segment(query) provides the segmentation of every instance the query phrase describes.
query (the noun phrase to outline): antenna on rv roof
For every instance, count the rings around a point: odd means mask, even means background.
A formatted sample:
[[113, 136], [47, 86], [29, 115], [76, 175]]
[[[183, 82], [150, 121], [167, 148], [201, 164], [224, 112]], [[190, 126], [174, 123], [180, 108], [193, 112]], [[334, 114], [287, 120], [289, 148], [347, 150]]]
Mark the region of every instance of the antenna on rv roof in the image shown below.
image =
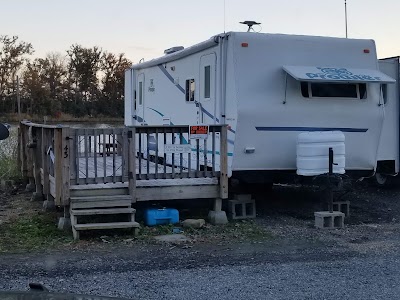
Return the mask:
[[347, 0], [344, 1], [345, 9], [345, 24], [346, 38], [348, 38], [348, 22], [347, 18], [348, 20], [347, 13]]
[[240, 22], [240, 24], [243, 24], [248, 26], [248, 28], [247, 32], [253, 31], [254, 33], [255, 31], [253, 27], [254, 25], [258, 25], [262, 24], [254, 21], [242, 21], [244, 22]]
[[224, 4], [223, 2], [224, 6], [224, 34], [226, 30], [226, 0], [224, 0]]

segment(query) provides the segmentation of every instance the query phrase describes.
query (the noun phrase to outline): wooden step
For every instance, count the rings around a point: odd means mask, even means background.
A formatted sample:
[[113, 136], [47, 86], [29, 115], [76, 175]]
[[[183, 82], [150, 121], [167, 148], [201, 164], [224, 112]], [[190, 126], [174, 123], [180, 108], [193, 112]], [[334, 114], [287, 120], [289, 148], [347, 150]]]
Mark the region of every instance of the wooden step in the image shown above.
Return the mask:
[[131, 214], [136, 212], [136, 210], [132, 208], [106, 208], [102, 209], [89, 209], [75, 210], [71, 210], [71, 214], [76, 216], [91, 215], [110, 214]]
[[71, 202], [88, 202], [107, 201], [115, 201], [124, 200], [131, 201], [132, 197], [129, 195], [107, 195], [103, 196], [86, 196], [72, 197], [70, 198]]
[[118, 195], [129, 195], [128, 183], [109, 183], [105, 184], [99, 183], [100, 184], [74, 185], [70, 186], [70, 193], [71, 197], [93, 196]]
[[139, 223], [135, 222], [115, 222], [111, 223], [101, 223], [81, 224], [75, 224], [73, 225], [75, 230], [79, 231], [86, 230], [105, 229], [125, 228], [138, 228], [140, 227]]
[[110, 207], [119, 207], [130, 208], [132, 203], [131, 196], [127, 195], [119, 195], [115, 196], [101, 196], [79, 197], [71, 197], [71, 209], [78, 209], [76, 208], [84, 209]]

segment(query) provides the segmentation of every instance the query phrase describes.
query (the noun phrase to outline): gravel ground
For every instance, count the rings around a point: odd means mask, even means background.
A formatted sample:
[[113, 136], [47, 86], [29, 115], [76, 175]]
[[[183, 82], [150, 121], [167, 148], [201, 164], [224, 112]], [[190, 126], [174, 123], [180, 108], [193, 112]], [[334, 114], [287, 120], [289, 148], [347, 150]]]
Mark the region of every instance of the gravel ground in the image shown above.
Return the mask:
[[397, 299], [400, 292], [400, 203], [400, 188], [381, 190], [361, 184], [354, 191], [340, 196], [345, 200], [351, 200], [352, 216], [342, 230], [318, 230], [313, 227], [313, 212], [322, 208], [319, 194], [312, 190], [289, 187], [275, 187], [272, 192], [258, 197], [258, 225], [266, 228], [274, 238], [263, 241], [247, 241], [199, 242], [189, 245], [142, 244], [134, 242], [126, 244], [81, 244], [75, 249], [48, 251], [40, 253], [10, 254], [0, 256], [0, 290], [26, 290], [29, 281], [44, 283], [51, 291], [81, 293], [125, 297], [135, 299], [351, 299]]
[[398, 256], [392, 256], [384, 258], [374, 257], [332, 259], [328, 261], [297, 261], [266, 263], [259, 262], [230, 265], [220, 265], [189, 268], [180, 268], [176, 266], [172, 268], [147, 270], [136, 270], [135, 262], [113, 261], [112, 267], [106, 262], [107, 257], [95, 258], [82, 262], [82, 266], [71, 275], [61, 271], [51, 272], [47, 275], [37, 271], [37, 275], [26, 276], [19, 274], [3, 274], [0, 285], [1, 289], [26, 289], [27, 283], [33, 280], [46, 284], [52, 291], [69, 292], [126, 297], [134, 299], [339, 299], [397, 299], [400, 292], [399, 278], [400, 260]]

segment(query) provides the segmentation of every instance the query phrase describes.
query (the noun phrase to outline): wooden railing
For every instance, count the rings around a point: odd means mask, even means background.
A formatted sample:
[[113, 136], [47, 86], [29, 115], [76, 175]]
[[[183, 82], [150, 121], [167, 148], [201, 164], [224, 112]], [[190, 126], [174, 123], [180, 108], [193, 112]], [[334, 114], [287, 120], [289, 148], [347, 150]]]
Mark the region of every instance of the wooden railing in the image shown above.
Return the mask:
[[134, 196], [137, 180], [152, 180], [215, 177], [219, 178], [221, 189], [221, 198], [226, 198], [228, 182], [227, 169], [227, 129], [225, 125], [214, 125], [210, 126], [209, 138], [202, 140], [191, 140], [189, 134], [189, 126], [149, 126], [114, 128], [71, 128], [67, 126], [37, 124], [26, 121], [21, 121], [20, 126], [19, 137], [21, 170], [24, 177], [28, 178], [36, 187], [36, 193], [54, 196], [56, 205], [69, 205], [69, 191], [71, 185], [117, 183], [129, 182], [130, 193]]
[[51, 195], [54, 197], [56, 205], [64, 205], [68, 204], [69, 198], [70, 174], [68, 153], [69, 155], [69, 128], [61, 126], [40, 124], [32, 123], [28, 121], [21, 121], [19, 129], [19, 155], [22, 175], [29, 180], [30, 184], [35, 185], [36, 194]]

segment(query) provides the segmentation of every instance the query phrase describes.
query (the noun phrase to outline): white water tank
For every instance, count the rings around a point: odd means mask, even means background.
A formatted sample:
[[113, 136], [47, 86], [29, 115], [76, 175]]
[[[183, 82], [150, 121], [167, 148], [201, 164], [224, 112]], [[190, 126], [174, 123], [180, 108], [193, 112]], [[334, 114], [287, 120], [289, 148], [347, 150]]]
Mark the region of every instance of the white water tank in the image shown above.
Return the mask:
[[333, 162], [338, 165], [333, 165], [333, 173], [341, 174], [345, 174], [345, 137], [343, 133], [339, 131], [322, 131], [320, 132], [306, 132], [299, 134], [297, 144], [297, 174], [304, 176], [314, 176], [328, 173], [329, 169], [329, 148], [333, 148], [334, 157]]

